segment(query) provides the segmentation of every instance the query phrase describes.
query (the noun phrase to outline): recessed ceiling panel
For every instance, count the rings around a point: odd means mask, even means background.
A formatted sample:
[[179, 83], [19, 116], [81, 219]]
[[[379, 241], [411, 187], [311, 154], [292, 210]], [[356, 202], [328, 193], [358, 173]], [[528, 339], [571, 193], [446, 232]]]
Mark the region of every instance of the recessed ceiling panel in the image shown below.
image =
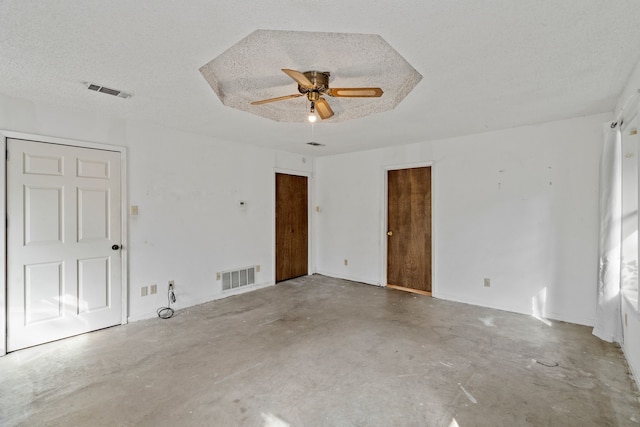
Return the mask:
[[306, 96], [258, 105], [250, 105], [254, 101], [290, 95], [299, 94], [297, 83], [280, 70], [317, 71], [330, 73], [329, 86], [337, 88], [380, 87], [384, 92], [381, 97], [365, 98], [337, 98], [328, 96], [327, 100], [336, 114], [326, 121], [335, 122], [361, 117], [395, 108], [423, 77], [379, 35], [342, 33], [265, 30], [256, 30], [199, 69], [224, 105], [281, 122], [301, 122], [307, 119], [310, 103]]

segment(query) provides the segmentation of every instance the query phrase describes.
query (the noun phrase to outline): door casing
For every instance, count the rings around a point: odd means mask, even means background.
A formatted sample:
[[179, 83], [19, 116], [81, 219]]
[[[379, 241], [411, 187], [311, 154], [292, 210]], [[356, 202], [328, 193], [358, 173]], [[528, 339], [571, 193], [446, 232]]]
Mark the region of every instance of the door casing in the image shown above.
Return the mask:
[[[431, 218], [432, 224], [436, 224], [437, 210], [437, 198], [436, 194], [437, 170], [433, 161], [388, 165], [384, 166], [381, 171], [382, 179], [381, 211], [383, 216], [383, 221], [381, 221], [380, 237], [381, 241], [381, 250], [380, 257], [381, 261], [380, 272], [380, 282], [381, 286], [386, 286], [387, 280], [388, 246], [387, 242], [388, 220], [388, 214], [387, 210], [388, 204], [388, 171], [395, 170], [423, 167], [431, 167], [431, 193], [432, 207]], [[432, 263], [431, 276], [431, 290], [432, 296], [436, 297], [437, 282], [436, 279], [436, 239], [437, 228], [432, 225], [431, 246], [431, 259]]]
[[[44, 143], [74, 146], [74, 147], [98, 149], [119, 152], [121, 163], [121, 216], [122, 232], [121, 241], [123, 246], [121, 259], [122, 265], [122, 319], [121, 324], [127, 324], [128, 306], [128, 234], [127, 209], [128, 203], [126, 173], [127, 168], [126, 155], [126, 147], [80, 141], [5, 130], [0, 130], [0, 141], [6, 154], [7, 151], [7, 138], [21, 139]], [[3, 287], [0, 293], [0, 356], [5, 356], [7, 348], [7, 314], [6, 310], [7, 304], [6, 298], [7, 282], [7, 266], [6, 227], [0, 227], [0, 234], [6, 244], [0, 247], [0, 269]], [[7, 210], [6, 199], [7, 193], [6, 172], [6, 160], [0, 163], [0, 187], [3, 191], [3, 197], [0, 197], [0, 207], [5, 214], [5, 223]]]

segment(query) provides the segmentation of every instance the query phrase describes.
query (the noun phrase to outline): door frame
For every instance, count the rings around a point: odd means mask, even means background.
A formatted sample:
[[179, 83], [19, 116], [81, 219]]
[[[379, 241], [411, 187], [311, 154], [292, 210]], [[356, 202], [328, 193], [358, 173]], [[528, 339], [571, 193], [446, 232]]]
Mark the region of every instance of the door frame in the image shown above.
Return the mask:
[[285, 174], [297, 176], [302, 176], [307, 178], [307, 223], [308, 231], [307, 244], [308, 248], [307, 275], [315, 273], [315, 259], [313, 247], [313, 243], [315, 240], [315, 230], [313, 223], [312, 207], [314, 203], [313, 180], [313, 174], [310, 172], [286, 169], [276, 167], [273, 169], [272, 190], [272, 194], [271, 199], [273, 203], [272, 210], [272, 274], [271, 283], [276, 284], [276, 174]]
[[387, 287], [387, 275], [388, 253], [387, 242], [388, 220], [388, 171], [427, 167], [431, 168], [431, 254], [432, 269], [431, 270], [431, 293], [435, 298], [437, 285], [436, 278], [436, 238], [437, 229], [433, 225], [437, 215], [437, 206], [434, 202], [436, 185], [434, 184], [437, 180], [435, 162], [431, 161], [424, 161], [422, 162], [417, 162], [387, 165], [383, 166], [381, 173], [382, 178], [382, 204], [381, 209], [382, 217], [380, 233], [381, 239], [381, 248], [380, 259], [382, 260], [380, 268], [380, 283], [382, 287]]
[[[126, 147], [39, 135], [0, 129], [0, 141], [3, 151], [7, 152], [7, 138], [20, 139], [43, 143], [72, 146], [82, 148], [96, 149], [120, 153], [121, 169], [121, 230], [122, 254], [121, 258], [122, 266], [122, 317], [121, 324], [127, 324], [128, 304], [128, 223], [127, 209], [128, 203], [126, 173], [127, 168], [126, 155]], [[4, 239], [5, 244], [0, 246], [0, 274], [2, 282], [2, 290], [0, 294], [0, 356], [6, 355], [7, 345], [7, 299], [7, 256], [6, 233], [6, 227], [0, 227], [0, 237]], [[0, 198], [0, 209], [4, 214], [6, 223], [7, 196], [6, 167], [6, 161], [0, 163], [0, 187], [3, 194]]]

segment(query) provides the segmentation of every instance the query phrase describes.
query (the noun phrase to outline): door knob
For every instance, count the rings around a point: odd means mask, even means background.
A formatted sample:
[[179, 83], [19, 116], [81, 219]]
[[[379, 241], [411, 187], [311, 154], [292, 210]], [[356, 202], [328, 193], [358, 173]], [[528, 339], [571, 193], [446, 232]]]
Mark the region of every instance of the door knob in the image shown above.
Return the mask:
[[392, 231], [388, 231], [387, 234], [388, 236], [392, 236], [393, 234], [393, 232]]
[[122, 246], [115, 244], [110, 248], [115, 251], [116, 251], [122, 248]]

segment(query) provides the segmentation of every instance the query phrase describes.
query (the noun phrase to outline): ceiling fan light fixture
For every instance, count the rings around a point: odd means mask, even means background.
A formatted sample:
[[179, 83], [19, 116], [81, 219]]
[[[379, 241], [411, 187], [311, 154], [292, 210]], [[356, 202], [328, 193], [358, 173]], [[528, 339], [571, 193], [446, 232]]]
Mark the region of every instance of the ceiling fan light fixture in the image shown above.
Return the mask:
[[316, 122], [317, 118], [316, 114], [315, 113], [315, 103], [316, 102], [312, 101], [311, 102], [310, 112], [308, 116], [308, 120], [311, 124], [312, 123]]

